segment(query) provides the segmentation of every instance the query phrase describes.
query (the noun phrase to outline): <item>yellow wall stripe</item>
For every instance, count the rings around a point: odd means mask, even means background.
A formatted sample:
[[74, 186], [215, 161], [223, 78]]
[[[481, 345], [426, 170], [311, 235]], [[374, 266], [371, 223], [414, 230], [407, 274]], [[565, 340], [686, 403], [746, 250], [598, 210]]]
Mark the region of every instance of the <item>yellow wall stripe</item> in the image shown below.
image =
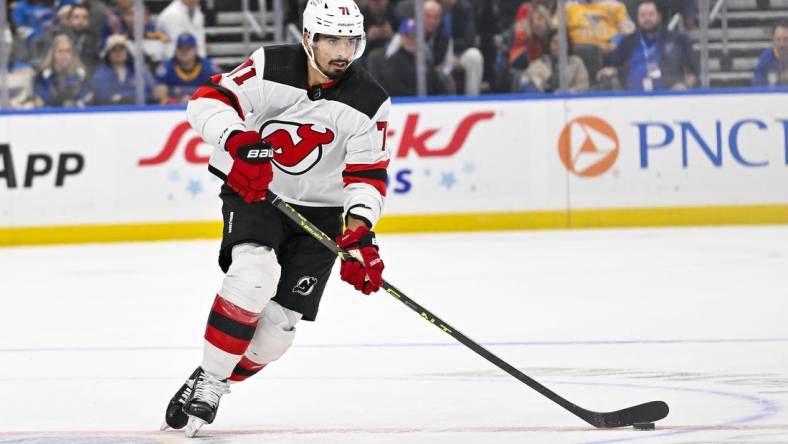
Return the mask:
[[8, 228], [0, 228], [0, 246], [38, 245], [53, 244], [68, 244], [98, 242], [110, 242], [172, 240], [207, 238], [216, 238], [221, 236], [222, 226], [221, 221], [207, 221], [205, 222], [180, 222], [158, 223], [103, 225], [55, 226]]
[[[379, 232], [395, 233], [480, 231], [571, 228], [682, 226], [707, 225], [788, 224], [788, 205], [758, 205], [754, 206], [727, 206], [607, 209], [564, 211], [465, 213], [431, 215], [385, 215], [375, 230]], [[206, 238], [220, 238], [222, 229], [221, 222], [217, 221], [65, 226], [0, 228], [0, 246], [8, 246], [110, 242], [195, 239]]]

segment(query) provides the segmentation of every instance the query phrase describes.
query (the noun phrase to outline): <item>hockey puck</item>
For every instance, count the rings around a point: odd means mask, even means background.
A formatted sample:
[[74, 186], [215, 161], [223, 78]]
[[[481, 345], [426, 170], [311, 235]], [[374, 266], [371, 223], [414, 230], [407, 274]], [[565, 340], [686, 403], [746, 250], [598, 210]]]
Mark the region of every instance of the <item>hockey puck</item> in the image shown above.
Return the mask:
[[633, 424], [634, 429], [637, 430], [655, 430], [655, 425], [652, 421], [647, 423], [637, 423]]

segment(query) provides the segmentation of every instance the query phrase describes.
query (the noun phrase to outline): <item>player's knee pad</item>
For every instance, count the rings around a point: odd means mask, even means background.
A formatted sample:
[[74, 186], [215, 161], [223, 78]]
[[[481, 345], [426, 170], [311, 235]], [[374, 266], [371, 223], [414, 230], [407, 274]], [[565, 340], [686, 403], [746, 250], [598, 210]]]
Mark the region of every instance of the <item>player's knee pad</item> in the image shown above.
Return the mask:
[[232, 250], [232, 262], [224, 278], [220, 294], [223, 298], [245, 310], [255, 313], [260, 313], [266, 305], [275, 294], [280, 277], [281, 270], [275, 254], [271, 248], [250, 243], [235, 245]]
[[267, 364], [280, 358], [292, 345], [296, 333], [295, 324], [301, 319], [302, 314], [285, 308], [276, 302], [271, 300], [266, 306], [259, 321], [253, 338], [246, 352], [248, 359], [259, 364]]

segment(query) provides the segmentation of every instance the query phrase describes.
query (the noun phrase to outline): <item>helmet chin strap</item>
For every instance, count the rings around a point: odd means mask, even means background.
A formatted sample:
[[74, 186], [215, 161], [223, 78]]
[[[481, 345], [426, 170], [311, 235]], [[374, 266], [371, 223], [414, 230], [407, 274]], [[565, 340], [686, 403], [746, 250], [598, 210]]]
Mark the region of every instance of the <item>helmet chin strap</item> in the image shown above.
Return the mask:
[[306, 53], [309, 60], [311, 66], [321, 75], [327, 80], [331, 80], [331, 78], [319, 68], [315, 59], [314, 54], [314, 49], [312, 48], [313, 42], [311, 34], [308, 40], [308, 45], [302, 45]]
[[[303, 47], [308, 58], [311, 66], [321, 75], [327, 80], [331, 81], [331, 77], [319, 68], [315, 59], [313, 46], [314, 42], [312, 36], [310, 35], [307, 40], [308, 44], [304, 45], [302, 41], [302, 47]], [[355, 61], [356, 57], [354, 57], [349, 60], [347, 65], [348, 67]]]

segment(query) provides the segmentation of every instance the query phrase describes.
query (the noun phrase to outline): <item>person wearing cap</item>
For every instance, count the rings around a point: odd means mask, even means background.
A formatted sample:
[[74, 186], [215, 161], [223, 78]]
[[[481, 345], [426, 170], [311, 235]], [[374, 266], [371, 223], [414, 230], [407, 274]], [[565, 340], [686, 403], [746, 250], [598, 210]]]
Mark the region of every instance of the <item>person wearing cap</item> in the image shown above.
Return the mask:
[[[103, 62], [96, 71], [93, 78], [94, 104], [99, 105], [128, 105], [136, 103], [135, 69], [127, 38], [119, 33], [111, 36], [107, 39], [102, 55]], [[147, 70], [144, 74], [144, 95], [145, 103], [150, 103], [152, 99], [152, 80]]]
[[156, 71], [156, 79], [155, 96], [162, 103], [186, 103], [198, 87], [209, 81], [211, 77], [220, 71], [210, 59], [201, 57], [197, 54], [196, 39], [191, 33], [183, 33], [177, 38], [176, 52], [173, 57], [163, 62]]

